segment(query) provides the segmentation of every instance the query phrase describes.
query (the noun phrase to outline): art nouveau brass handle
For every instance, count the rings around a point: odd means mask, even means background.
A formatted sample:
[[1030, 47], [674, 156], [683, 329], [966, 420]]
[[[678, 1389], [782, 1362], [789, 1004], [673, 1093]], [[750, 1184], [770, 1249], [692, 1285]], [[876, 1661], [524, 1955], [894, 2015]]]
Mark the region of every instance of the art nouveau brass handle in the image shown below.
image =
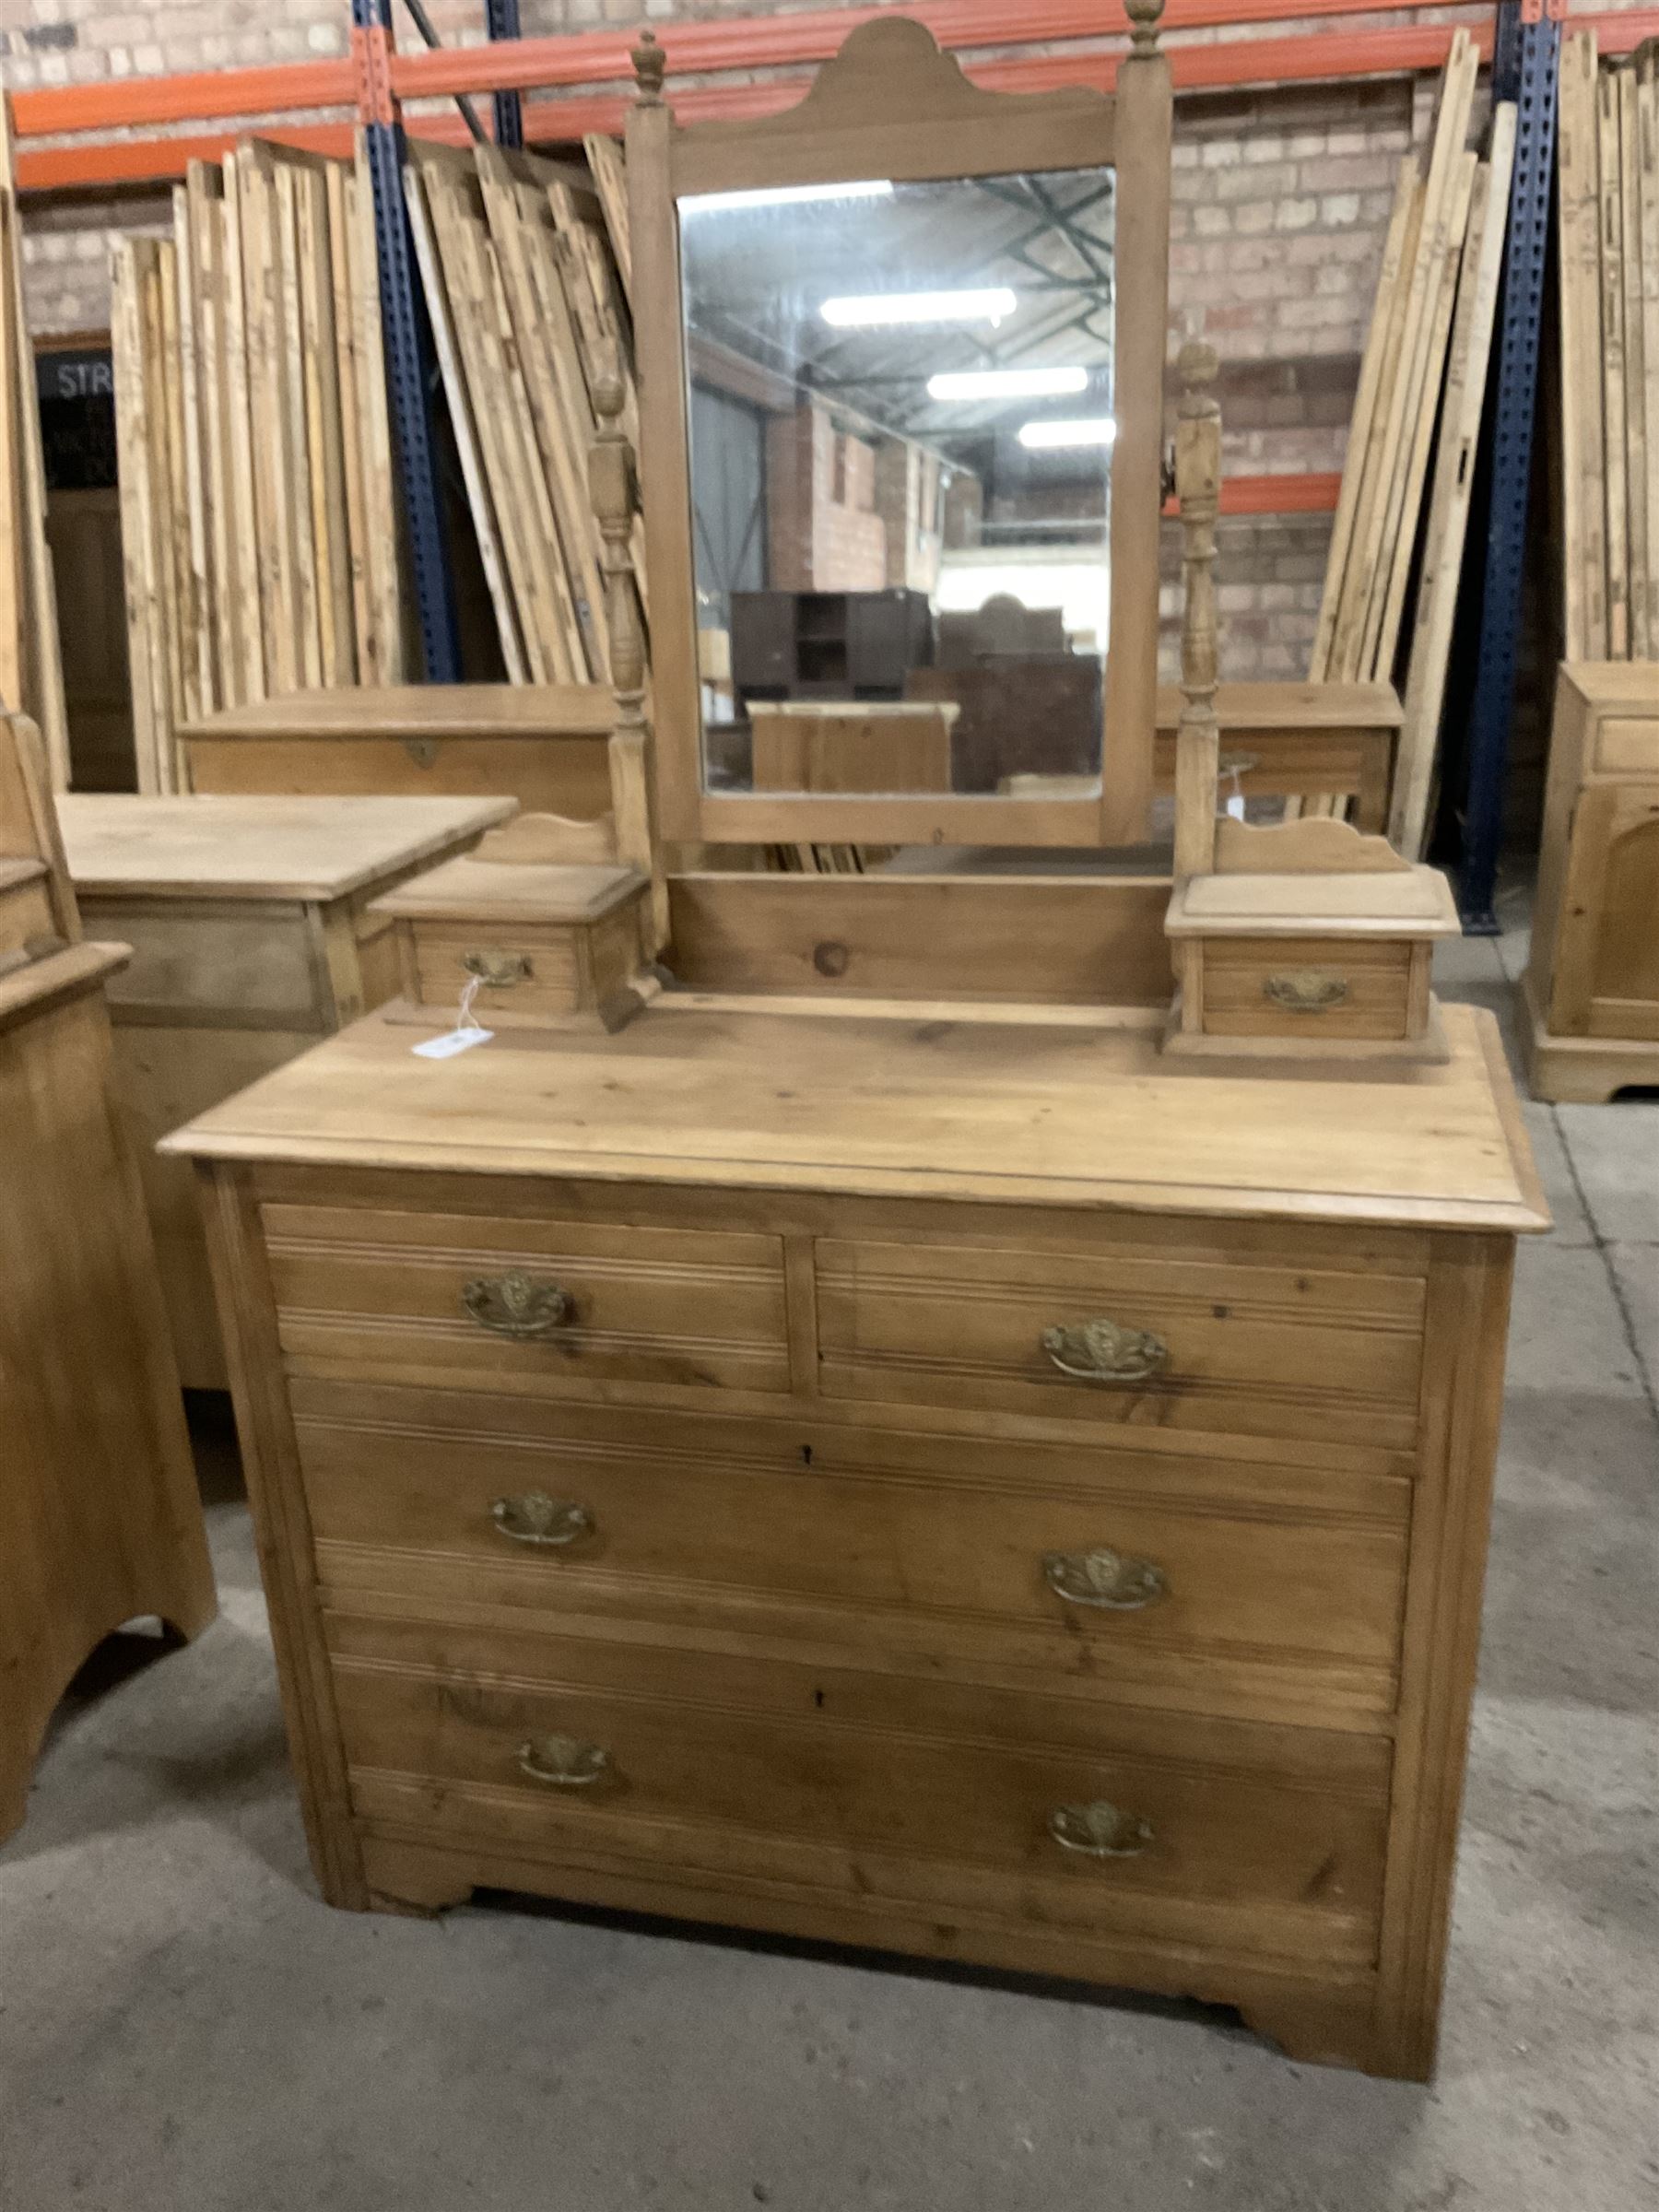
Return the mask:
[[464, 1286], [463, 1301], [468, 1314], [487, 1330], [516, 1340], [543, 1337], [574, 1320], [575, 1303], [570, 1292], [553, 1283], [538, 1283], [525, 1272], [514, 1270], [500, 1276], [473, 1278]]
[[1056, 1595], [1069, 1603], [1102, 1609], [1135, 1610], [1153, 1606], [1168, 1594], [1168, 1583], [1162, 1571], [1151, 1562], [1121, 1555], [1103, 1546], [1081, 1553], [1044, 1555], [1042, 1565], [1045, 1581]]
[[507, 989], [521, 982], [531, 980], [533, 973], [531, 959], [525, 954], [492, 948], [467, 951], [463, 958], [464, 970], [490, 989]]
[[1264, 996], [1282, 1009], [1297, 1013], [1322, 1014], [1344, 1003], [1349, 992], [1346, 978], [1327, 971], [1310, 969], [1270, 975], [1263, 982]]
[[1102, 1316], [1083, 1323], [1044, 1330], [1041, 1345], [1055, 1369], [1075, 1379], [1111, 1382], [1142, 1382], [1163, 1371], [1171, 1358], [1167, 1343], [1150, 1332], [1128, 1328]]
[[557, 1789], [588, 1787], [603, 1780], [611, 1771], [609, 1755], [602, 1747], [563, 1735], [552, 1735], [529, 1740], [518, 1746], [517, 1768], [528, 1779]]
[[1142, 1818], [1102, 1799], [1088, 1803], [1059, 1806], [1051, 1812], [1048, 1823], [1050, 1835], [1063, 1849], [1096, 1859], [1131, 1857], [1142, 1854], [1154, 1841], [1152, 1828]]
[[544, 1492], [535, 1491], [516, 1497], [495, 1499], [490, 1509], [495, 1528], [505, 1537], [518, 1543], [551, 1547], [564, 1547], [593, 1533], [594, 1523], [588, 1508], [573, 1501], [556, 1500]]

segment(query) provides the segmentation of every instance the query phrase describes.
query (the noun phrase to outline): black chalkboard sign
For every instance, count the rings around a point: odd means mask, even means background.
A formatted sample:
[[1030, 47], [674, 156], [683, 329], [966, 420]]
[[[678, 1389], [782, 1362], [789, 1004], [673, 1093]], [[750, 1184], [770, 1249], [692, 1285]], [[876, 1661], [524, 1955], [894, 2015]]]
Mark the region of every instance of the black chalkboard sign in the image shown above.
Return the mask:
[[116, 483], [116, 450], [112, 361], [109, 347], [78, 347], [37, 351], [36, 371], [48, 491], [109, 488]]

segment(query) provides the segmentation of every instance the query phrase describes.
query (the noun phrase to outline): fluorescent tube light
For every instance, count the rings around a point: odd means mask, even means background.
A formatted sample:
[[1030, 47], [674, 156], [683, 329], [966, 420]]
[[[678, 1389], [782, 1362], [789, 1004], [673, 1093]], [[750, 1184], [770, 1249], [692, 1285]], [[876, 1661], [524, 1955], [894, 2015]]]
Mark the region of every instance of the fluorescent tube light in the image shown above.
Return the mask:
[[1018, 441], [1028, 449], [1053, 449], [1111, 445], [1115, 438], [1115, 420], [1109, 417], [1077, 419], [1039, 419], [1026, 423], [1018, 432]]
[[677, 203], [682, 218], [715, 210], [749, 210], [808, 203], [870, 199], [891, 196], [894, 189], [892, 182], [885, 179], [735, 191], [685, 196]]
[[1004, 398], [1044, 397], [1080, 394], [1088, 387], [1089, 371], [1079, 366], [938, 372], [927, 379], [928, 396], [936, 401], [971, 401]]
[[819, 312], [824, 320], [836, 327], [869, 327], [888, 325], [969, 322], [998, 323], [1014, 312], [1018, 303], [1014, 290], [1005, 288], [838, 297], [824, 300]]

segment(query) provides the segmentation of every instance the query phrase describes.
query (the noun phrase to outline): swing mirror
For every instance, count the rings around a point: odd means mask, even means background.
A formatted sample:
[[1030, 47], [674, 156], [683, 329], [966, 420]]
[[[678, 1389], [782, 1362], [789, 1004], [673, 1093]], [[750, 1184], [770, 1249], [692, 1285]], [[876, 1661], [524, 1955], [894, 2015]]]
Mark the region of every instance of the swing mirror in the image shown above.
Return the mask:
[[975, 88], [919, 25], [889, 17], [856, 29], [797, 108], [754, 124], [677, 126], [649, 81], [629, 127], [641, 429], [662, 823], [667, 836], [739, 842], [816, 840], [1085, 846], [1137, 841], [1145, 832], [1151, 780], [1168, 220], [1169, 78], [1148, 30], [1119, 71], [1118, 90], [1006, 96]]
[[687, 352], [691, 522], [702, 698], [702, 779], [706, 791], [992, 794], [1040, 783], [1099, 800], [1105, 653], [1111, 620], [1108, 529], [1113, 421], [1113, 174], [1097, 170], [944, 181], [873, 180], [681, 198], [678, 207]]

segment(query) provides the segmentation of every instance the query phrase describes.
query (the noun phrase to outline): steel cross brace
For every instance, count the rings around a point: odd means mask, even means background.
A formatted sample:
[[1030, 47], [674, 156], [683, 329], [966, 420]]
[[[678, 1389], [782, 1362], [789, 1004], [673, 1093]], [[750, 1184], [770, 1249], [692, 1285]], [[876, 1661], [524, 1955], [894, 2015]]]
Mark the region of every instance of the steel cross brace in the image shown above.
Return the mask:
[[351, 0], [351, 48], [357, 76], [358, 103], [372, 193], [377, 267], [394, 452], [406, 523], [426, 679], [429, 683], [458, 683], [461, 666], [454, 594], [443, 523], [443, 498], [432, 410], [436, 376], [431, 335], [415, 267], [403, 182], [404, 131], [390, 84], [391, 0]]
[[1467, 935], [1497, 935], [1494, 891], [1500, 847], [1516, 677], [1527, 514], [1536, 409], [1556, 130], [1560, 1], [1500, 0], [1493, 68], [1493, 98], [1517, 101], [1518, 125], [1503, 273], [1488, 501], [1484, 534], [1477, 522], [1473, 536], [1485, 549], [1479, 633], [1470, 718], [1458, 903]]

